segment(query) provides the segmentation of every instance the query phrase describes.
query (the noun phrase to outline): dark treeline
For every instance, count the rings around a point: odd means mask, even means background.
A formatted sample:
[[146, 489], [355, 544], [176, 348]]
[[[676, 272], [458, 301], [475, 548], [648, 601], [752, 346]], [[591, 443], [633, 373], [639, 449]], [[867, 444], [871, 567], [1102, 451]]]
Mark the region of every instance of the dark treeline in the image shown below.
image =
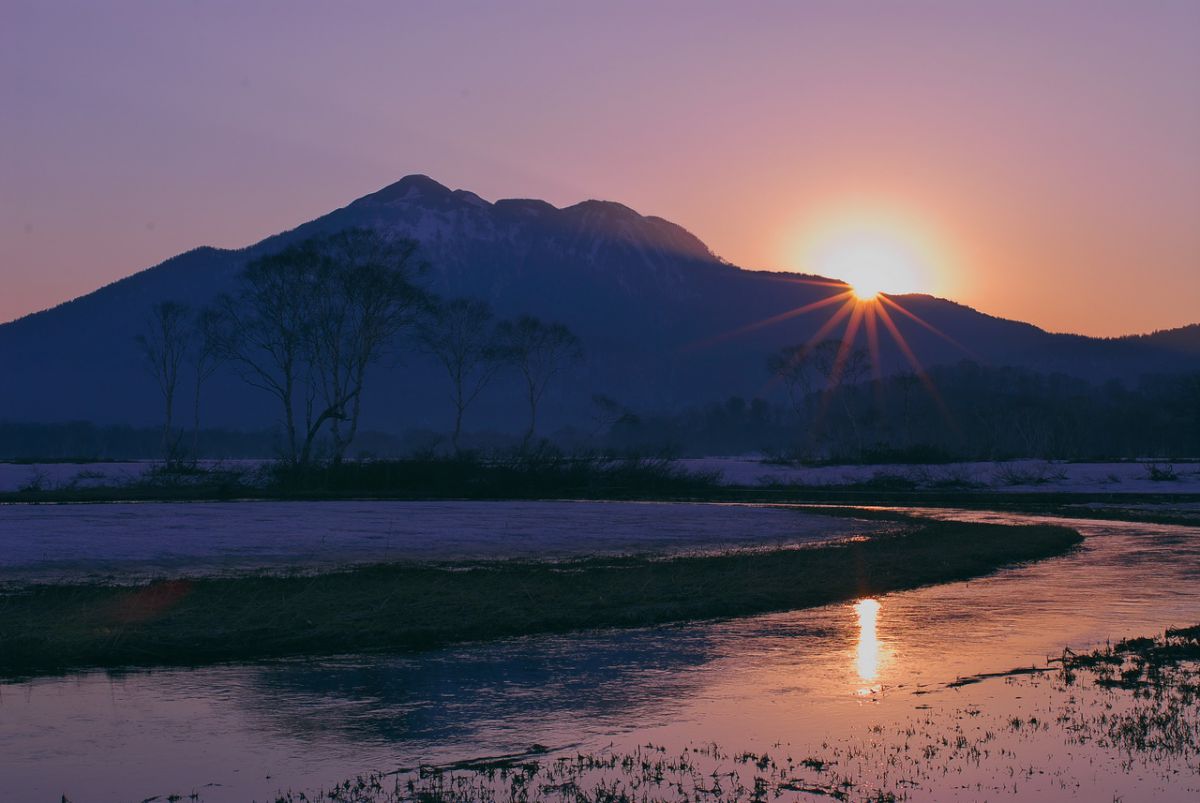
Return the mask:
[[[39, 423], [0, 421], [0, 460], [12, 462], [94, 462], [154, 459], [162, 457], [162, 427], [134, 427], [119, 425], [102, 426], [91, 422]], [[203, 459], [257, 459], [278, 457], [282, 434], [274, 428], [249, 431], [210, 428], [200, 430], [194, 441], [197, 456]], [[359, 455], [405, 455], [425, 448], [431, 437], [426, 433], [414, 432], [405, 437], [366, 430], [357, 437]], [[189, 449], [193, 442], [189, 432]], [[319, 455], [328, 451], [322, 448]]]
[[[930, 369], [927, 384], [912, 374], [813, 391], [793, 403], [736, 397], [665, 414], [640, 414], [601, 394], [594, 399], [590, 425], [560, 429], [549, 440], [568, 451], [631, 455], [698, 456], [760, 452], [780, 459], [819, 462], [935, 462], [1021, 458], [1068, 459], [1182, 458], [1200, 456], [1200, 374], [1146, 377], [1133, 389], [1114, 381], [1100, 386], [1070, 377], [967, 363]], [[161, 455], [161, 428], [101, 427], [90, 423], [36, 424], [0, 422], [0, 459], [149, 459]], [[401, 434], [362, 432], [356, 438], [353, 457], [406, 457], [451, 451], [452, 433], [413, 429]], [[203, 429], [196, 443], [201, 458], [278, 458], [281, 433], [271, 429], [246, 432]], [[466, 430], [461, 433], [461, 445], [475, 454], [519, 450], [523, 435]], [[318, 440], [314, 455], [328, 456], [329, 444]]]
[[1143, 457], [1194, 457], [1200, 455], [1200, 373], [1145, 377], [1133, 389], [1115, 381], [1099, 386], [1073, 377], [1041, 374], [1028, 369], [986, 366], [965, 362], [931, 369], [925, 379], [911, 374], [830, 386], [800, 394], [783, 404], [737, 397], [668, 415], [640, 415], [599, 396], [596, 406], [610, 410], [604, 445], [614, 450], [645, 453], [666, 451], [688, 455], [734, 454], [755, 451], [788, 460], [844, 462], [938, 462], [958, 460], [1000, 460], [1025, 457], [1052, 459], [1113, 459]]

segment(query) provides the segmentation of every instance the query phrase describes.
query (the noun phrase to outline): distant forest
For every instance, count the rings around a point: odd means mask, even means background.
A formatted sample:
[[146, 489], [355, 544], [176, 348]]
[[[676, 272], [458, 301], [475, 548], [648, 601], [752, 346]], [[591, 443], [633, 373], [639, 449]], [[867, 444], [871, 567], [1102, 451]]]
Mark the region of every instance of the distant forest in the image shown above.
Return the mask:
[[[736, 398], [670, 412], [637, 411], [601, 394], [594, 397], [591, 411], [579, 411], [580, 424], [558, 430], [548, 437], [553, 445], [568, 452], [684, 456], [732, 455], [756, 452], [782, 459], [818, 462], [934, 462], [1023, 458], [1064, 459], [1175, 458], [1200, 456], [1200, 373], [1143, 377], [1134, 388], [1116, 381], [1100, 385], [1062, 375], [1047, 375], [1025, 369], [984, 366], [971, 362], [931, 369], [926, 378], [909, 374], [828, 385], [814, 391], [786, 383], [777, 363], [765, 373], [764, 398]], [[90, 423], [44, 424], [0, 422], [0, 460], [103, 460], [156, 458], [162, 455], [162, 428], [101, 426]], [[272, 458], [284, 455], [285, 435], [276, 428], [247, 432], [204, 429], [196, 440], [196, 454], [203, 458]], [[451, 452], [452, 431], [413, 430], [402, 433], [360, 432], [351, 455], [355, 457], [399, 457]], [[521, 448], [521, 434], [463, 431], [462, 447], [482, 453]]]
[[1023, 368], [989, 367], [966, 361], [953, 366], [934, 367], [924, 379], [910, 373], [800, 394], [792, 405], [736, 397], [677, 414], [658, 416], [621, 415], [608, 430], [604, 445], [615, 450], [640, 452], [666, 450], [688, 455], [736, 454], [755, 450], [779, 458], [817, 462], [872, 463], [1012, 459], [1016, 458], [1089, 459], [1148, 457], [1192, 457], [1200, 455], [1200, 373], [1144, 377], [1133, 389], [1115, 380], [1101, 385], [1059, 374], [1047, 375]]

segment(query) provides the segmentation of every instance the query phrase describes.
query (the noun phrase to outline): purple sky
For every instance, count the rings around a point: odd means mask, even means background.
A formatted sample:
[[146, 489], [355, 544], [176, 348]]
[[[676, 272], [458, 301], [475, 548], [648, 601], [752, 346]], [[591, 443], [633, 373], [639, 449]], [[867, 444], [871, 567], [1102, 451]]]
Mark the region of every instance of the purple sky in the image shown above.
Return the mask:
[[0, 321], [82, 294], [198, 244], [239, 247], [329, 211], [411, 172], [489, 197], [542, 197], [560, 206], [591, 197], [612, 199], [683, 224], [727, 259], [743, 266], [818, 270], [807, 257], [829, 223], [885, 227], [918, 244], [929, 264], [922, 289], [1055, 330], [1111, 335], [1200, 322], [1200, 2], [1051, 2], [515, 3], [63, 3], [4, 0], [0, 13]]

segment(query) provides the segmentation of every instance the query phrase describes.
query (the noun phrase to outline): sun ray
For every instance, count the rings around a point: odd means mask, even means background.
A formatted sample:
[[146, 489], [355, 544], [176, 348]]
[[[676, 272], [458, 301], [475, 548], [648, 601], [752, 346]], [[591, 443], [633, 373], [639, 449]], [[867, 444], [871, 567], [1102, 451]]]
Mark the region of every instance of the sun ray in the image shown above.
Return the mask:
[[869, 354], [871, 361], [872, 378], [877, 383], [883, 379], [878, 334], [877, 311], [877, 304], [871, 303], [867, 305], [865, 317], [865, 328], [867, 336]]
[[879, 298], [884, 302], [911, 319], [920, 325], [958, 348], [973, 359], [977, 359], [975, 354], [971, 350], [949, 335], [945, 333], [916, 314], [912, 312], [896, 301], [883, 294], [879, 294]]
[[947, 420], [952, 421], [951, 414], [935, 384], [897, 327], [890, 314], [881, 304], [878, 308], [880, 319], [891, 334], [895, 342], [913, 368], [914, 372], [931, 396]]
[[[864, 299], [848, 284], [802, 279], [779, 279], [791, 283], [813, 284], [843, 288], [841, 292], [701, 341], [685, 346], [685, 352], [705, 347], [805, 314], [841, 303], [816, 331], [797, 351], [797, 359], [805, 359], [814, 346], [825, 339], [845, 320], [845, 325], [821, 400], [814, 418], [814, 427], [818, 427], [827, 412], [836, 388], [842, 383], [860, 329], [864, 331], [871, 374], [877, 403], [882, 405], [884, 375], [880, 331], [880, 322], [937, 406], [949, 426], [954, 427], [953, 417], [933, 380], [900, 330], [888, 307], [894, 309], [971, 356], [971, 352], [960, 343], [906, 308], [899, 302], [881, 292]], [[778, 377], [771, 377], [763, 388], [764, 393], [774, 384]]]
[[840, 385], [847, 361], [857, 336], [857, 332], [869, 304], [856, 299], [852, 299], [853, 307], [846, 325], [828, 380], [828, 385], [824, 390], [814, 423], [819, 428], [832, 401], [834, 392]]
[[[841, 340], [833, 364], [829, 369], [829, 383], [821, 394], [821, 403], [817, 407], [817, 411], [812, 423], [815, 431], [820, 430], [833, 399], [834, 392], [841, 383], [841, 374], [845, 372], [847, 359], [858, 333], [858, 326], [862, 322], [865, 310], [869, 303], [858, 299], [852, 299], [838, 311], [851, 314], [846, 323], [846, 329], [841, 331]], [[811, 344], [805, 347], [805, 353], [811, 348]], [[811, 343], [819, 339], [815, 336]]]
[[880, 318], [889, 333], [918, 376], [927, 376], [924, 368], [895, 324], [889, 312], [881, 306], [878, 310]]
[[885, 392], [882, 359], [879, 341], [878, 322], [878, 303], [872, 303], [867, 306], [865, 314], [865, 323], [871, 371], [873, 395], [877, 411], [882, 416], [886, 417]]
[[836, 303], [844, 299], [853, 302], [852, 291], [848, 289], [842, 292], [747, 325], [731, 331], [689, 345], [683, 350], [688, 351], [708, 347], [742, 335]]
[[864, 310], [868, 305], [860, 302], [855, 304], [848, 321], [831, 371], [830, 382], [831, 387], [838, 385], [845, 370], [846, 364], [856, 339], [858, 330], [864, 315]]
[[[851, 311], [858, 302], [852, 297], [848, 297], [844, 302], [831, 316], [800, 348], [795, 358], [801, 360], [805, 359], [815, 345], [827, 336]], [[764, 391], [772, 387], [778, 378], [772, 376], [764, 386]]]
[[826, 337], [840, 322], [844, 318], [849, 315], [858, 302], [852, 297], [847, 299], [843, 305], [806, 341], [803, 348], [805, 353], [811, 350], [815, 345]]

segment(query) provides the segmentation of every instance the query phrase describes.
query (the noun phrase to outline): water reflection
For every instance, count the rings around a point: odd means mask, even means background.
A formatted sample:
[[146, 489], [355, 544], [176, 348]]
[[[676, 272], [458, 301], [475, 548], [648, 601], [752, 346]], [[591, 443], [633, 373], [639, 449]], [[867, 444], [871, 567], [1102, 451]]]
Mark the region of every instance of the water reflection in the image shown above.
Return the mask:
[[[858, 619], [859, 634], [856, 651], [855, 664], [859, 680], [872, 685], [877, 680], [883, 653], [877, 630], [878, 617], [881, 606], [877, 599], [867, 598], [859, 601], [854, 606]], [[863, 689], [860, 693], [868, 693], [871, 689]]]
[[[129, 799], [131, 786], [146, 787], [139, 800], [157, 792], [204, 787], [203, 800], [272, 799], [283, 781], [297, 789], [326, 785], [363, 771], [516, 752], [536, 743], [595, 752], [614, 742], [620, 750], [648, 742], [674, 746], [716, 739], [726, 748], [842, 744], [882, 724], [903, 743], [915, 707], [954, 718], [969, 698], [937, 691], [956, 678], [1041, 662], [1067, 645], [1083, 650], [1112, 637], [1143, 635], [1195, 622], [1200, 606], [1200, 529], [1146, 524], [1070, 521], [1088, 537], [1080, 548], [1062, 557], [1009, 568], [981, 578], [888, 594], [886, 618], [880, 598], [765, 616], [642, 630], [603, 631], [467, 645], [408, 656], [368, 656], [181, 671], [134, 672], [112, 682], [99, 673], [0, 686], [0, 772], [7, 800], [77, 798], [79, 789], [105, 799]], [[1027, 688], [998, 683], [968, 688], [1002, 718], [1033, 713]], [[1027, 728], [1020, 733], [1044, 757], [1061, 744]], [[1046, 519], [941, 511], [941, 516], [1029, 523]], [[62, 778], [61, 767], [71, 767], [70, 787]], [[1099, 799], [1077, 790], [1075, 799]]]
[[[470, 744], [480, 753], [522, 750], [534, 741], [563, 744], [596, 730], [605, 733], [670, 722], [678, 716], [678, 700], [694, 696], [703, 676], [696, 671], [714, 660], [711, 635], [702, 628], [650, 629], [523, 638], [485, 645], [466, 645], [421, 654], [269, 663], [253, 669], [235, 691], [239, 707], [256, 715], [270, 730], [289, 733], [298, 738], [326, 740], [334, 732], [360, 743], [404, 744], [408, 752], [427, 758], [446, 745]], [[503, 727], [497, 727], [497, 712], [503, 712]]]

